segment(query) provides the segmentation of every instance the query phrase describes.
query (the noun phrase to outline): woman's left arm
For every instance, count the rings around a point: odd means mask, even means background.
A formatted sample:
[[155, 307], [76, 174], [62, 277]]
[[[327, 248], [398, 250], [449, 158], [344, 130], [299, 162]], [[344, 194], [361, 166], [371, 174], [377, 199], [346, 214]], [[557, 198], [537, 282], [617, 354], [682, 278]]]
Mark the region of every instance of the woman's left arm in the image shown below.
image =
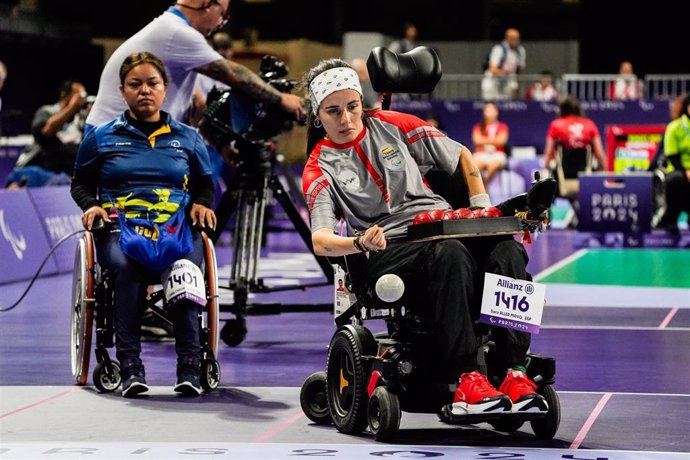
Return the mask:
[[468, 188], [470, 198], [479, 195], [486, 194], [486, 192], [481, 174], [473, 159], [472, 154], [465, 146], [462, 146], [460, 152], [460, 165], [463, 177]]

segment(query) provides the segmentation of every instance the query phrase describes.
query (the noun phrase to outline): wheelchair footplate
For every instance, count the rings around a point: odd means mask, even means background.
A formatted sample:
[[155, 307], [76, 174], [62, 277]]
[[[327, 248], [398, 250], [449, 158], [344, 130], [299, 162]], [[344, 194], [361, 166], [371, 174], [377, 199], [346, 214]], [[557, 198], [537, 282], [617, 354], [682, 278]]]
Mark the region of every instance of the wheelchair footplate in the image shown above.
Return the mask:
[[505, 235], [517, 234], [524, 231], [521, 221], [518, 217], [514, 216], [469, 219], [449, 220], [442, 220], [412, 225], [408, 226], [407, 240], [411, 242], [422, 242], [440, 239], [474, 237]]
[[505, 422], [522, 422], [543, 419], [547, 416], [548, 412], [501, 412], [482, 414], [474, 414], [456, 415], [451, 412], [451, 405], [443, 406], [439, 415], [440, 419], [445, 423], [449, 424], [466, 425], [484, 423], [489, 423], [498, 421]]

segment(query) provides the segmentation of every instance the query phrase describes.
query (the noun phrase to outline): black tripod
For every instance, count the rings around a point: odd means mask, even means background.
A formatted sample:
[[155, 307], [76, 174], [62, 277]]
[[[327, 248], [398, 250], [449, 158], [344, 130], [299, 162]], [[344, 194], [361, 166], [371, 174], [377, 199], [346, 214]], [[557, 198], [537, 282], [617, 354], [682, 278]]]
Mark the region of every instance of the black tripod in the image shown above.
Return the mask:
[[294, 195], [303, 199], [289, 168], [276, 153], [274, 143], [267, 141], [249, 141], [244, 138], [240, 147], [242, 160], [229, 186], [221, 198], [216, 210], [218, 223], [216, 232], [211, 236], [215, 242], [234, 212], [235, 218], [232, 242], [233, 248], [233, 257], [228, 289], [233, 290], [233, 304], [220, 304], [220, 310], [235, 313], [235, 319], [227, 320], [221, 331], [221, 338], [227, 345], [236, 346], [244, 340], [247, 332], [245, 316], [251, 314], [257, 315], [278, 314], [285, 312], [330, 311], [332, 304], [297, 304], [283, 305], [276, 303], [248, 304], [248, 293], [265, 293], [329, 285], [333, 283], [333, 268], [325, 257], [315, 256], [328, 281], [291, 286], [269, 287], [257, 275], [261, 249], [264, 234], [266, 207], [273, 196], [279, 202], [302, 239], [313, 254], [311, 231], [301, 216], [294, 202], [274, 172], [274, 168], [281, 164], [286, 179]]

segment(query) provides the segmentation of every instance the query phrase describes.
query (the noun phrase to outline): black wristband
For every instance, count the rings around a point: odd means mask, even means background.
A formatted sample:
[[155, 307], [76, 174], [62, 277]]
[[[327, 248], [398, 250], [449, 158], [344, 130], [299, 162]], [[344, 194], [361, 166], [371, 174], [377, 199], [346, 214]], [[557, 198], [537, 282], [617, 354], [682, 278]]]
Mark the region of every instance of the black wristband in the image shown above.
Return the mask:
[[360, 252], [367, 252], [367, 250], [361, 241], [361, 235], [359, 235], [354, 238], [353, 243], [354, 247]]

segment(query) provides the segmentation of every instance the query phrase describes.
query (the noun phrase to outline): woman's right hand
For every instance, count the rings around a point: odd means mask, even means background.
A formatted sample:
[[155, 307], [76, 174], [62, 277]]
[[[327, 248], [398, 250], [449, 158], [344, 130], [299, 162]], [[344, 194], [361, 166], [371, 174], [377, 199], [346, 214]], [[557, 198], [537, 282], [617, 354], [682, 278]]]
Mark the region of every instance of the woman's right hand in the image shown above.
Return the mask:
[[85, 229], [90, 231], [92, 229], [94, 222], [97, 218], [101, 218], [105, 222], [111, 222], [106, 211], [102, 207], [98, 206], [93, 206], [85, 211], [82, 216], [81, 220], [83, 225]]
[[373, 225], [373, 226], [367, 229], [360, 237], [360, 244], [366, 249], [370, 251], [381, 251], [386, 248], [387, 242], [384, 233], [383, 228], [377, 225]]

